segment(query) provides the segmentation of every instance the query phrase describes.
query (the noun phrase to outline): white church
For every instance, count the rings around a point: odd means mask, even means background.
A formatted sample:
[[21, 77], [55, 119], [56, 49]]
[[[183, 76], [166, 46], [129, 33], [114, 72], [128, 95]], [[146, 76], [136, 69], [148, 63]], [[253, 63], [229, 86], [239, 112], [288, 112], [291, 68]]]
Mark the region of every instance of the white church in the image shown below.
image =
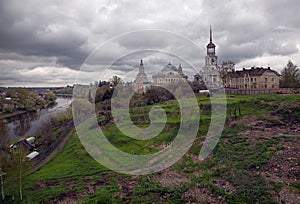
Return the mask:
[[142, 59], [139, 67], [139, 71], [134, 81], [135, 85], [136, 85], [136, 89], [138, 93], [142, 93], [145, 89], [146, 86], [149, 86], [157, 84], [166, 84], [179, 82], [182, 80], [187, 80], [188, 76], [183, 73], [183, 69], [180, 63], [177, 69], [170, 61], [167, 65], [163, 66], [161, 71], [156, 74], [152, 75], [153, 82], [148, 81], [148, 79], [146, 74], [144, 71], [144, 67]]
[[[208, 89], [215, 89], [219, 88], [223, 86], [222, 80], [220, 74], [220, 68], [218, 65], [218, 57], [216, 54], [216, 46], [212, 40], [212, 30], [210, 26], [210, 40], [207, 46], [207, 54], [205, 57], [205, 65], [200, 72], [194, 75], [194, 81], [199, 82], [204, 82], [204, 83]], [[137, 92], [142, 93], [146, 86], [153, 84], [165, 84], [178, 82], [181, 80], [187, 80], [188, 76], [183, 73], [183, 69], [179, 63], [178, 69], [169, 62], [169, 64], [165, 65], [160, 72], [152, 76], [153, 82], [148, 81], [147, 75], [145, 74], [143, 62], [142, 59], [139, 68], [139, 73], [138, 73], [134, 82], [135, 83]]]

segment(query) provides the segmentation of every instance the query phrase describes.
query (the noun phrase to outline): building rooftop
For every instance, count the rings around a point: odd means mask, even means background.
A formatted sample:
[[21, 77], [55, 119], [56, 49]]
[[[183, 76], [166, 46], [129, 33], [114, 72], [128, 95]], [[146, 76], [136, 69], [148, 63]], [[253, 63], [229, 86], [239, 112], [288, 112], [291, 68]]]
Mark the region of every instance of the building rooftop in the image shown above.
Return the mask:
[[231, 77], [239, 77], [245, 74], [248, 74], [250, 76], [261, 76], [264, 72], [269, 71], [273, 72], [274, 73], [279, 76], [280, 76], [280, 74], [274, 70], [272, 70], [269, 66], [268, 68], [258, 67], [252, 67], [249, 69], [243, 68], [242, 70], [232, 71], [230, 74]]
[[170, 70], [177, 71], [177, 68], [169, 62], [167, 65], [163, 66], [163, 69], [161, 69], [167, 71]]

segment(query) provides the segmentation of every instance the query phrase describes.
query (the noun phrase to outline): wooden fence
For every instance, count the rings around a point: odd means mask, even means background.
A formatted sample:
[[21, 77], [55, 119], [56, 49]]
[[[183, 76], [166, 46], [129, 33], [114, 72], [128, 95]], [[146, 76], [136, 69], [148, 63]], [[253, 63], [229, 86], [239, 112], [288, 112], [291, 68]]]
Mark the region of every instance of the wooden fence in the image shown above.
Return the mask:
[[225, 88], [226, 95], [227, 94], [245, 95], [263, 94], [275, 94], [273, 93], [282, 94], [298, 94], [300, 93], [300, 89], [290, 88], [284, 88], [266, 89], [235, 89]]

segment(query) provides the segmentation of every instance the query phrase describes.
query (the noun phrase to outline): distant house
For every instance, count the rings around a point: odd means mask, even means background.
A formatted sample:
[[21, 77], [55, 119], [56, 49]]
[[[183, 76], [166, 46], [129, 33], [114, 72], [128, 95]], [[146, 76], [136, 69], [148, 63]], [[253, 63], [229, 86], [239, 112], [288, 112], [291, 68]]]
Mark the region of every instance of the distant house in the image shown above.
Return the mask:
[[230, 88], [243, 89], [268, 89], [279, 88], [279, 80], [280, 74], [273, 70], [269, 67], [268, 68], [258, 67], [251, 67], [250, 69], [246, 69], [235, 71], [229, 72], [224, 82], [226, 87]]
[[25, 149], [24, 150], [28, 151], [32, 151], [34, 150], [34, 146], [27, 140], [26, 139], [19, 141], [16, 143], [10, 146], [12, 149], [16, 149], [19, 147], [17, 146], [21, 146]]
[[35, 151], [34, 151], [30, 153], [26, 156], [30, 162], [32, 160], [39, 155], [39, 152]]

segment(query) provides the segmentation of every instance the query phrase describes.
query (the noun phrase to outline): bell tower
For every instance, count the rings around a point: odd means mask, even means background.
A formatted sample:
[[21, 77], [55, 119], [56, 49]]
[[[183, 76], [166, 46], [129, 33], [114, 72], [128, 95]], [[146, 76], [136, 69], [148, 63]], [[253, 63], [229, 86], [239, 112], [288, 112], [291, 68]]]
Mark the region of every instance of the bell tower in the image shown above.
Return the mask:
[[204, 82], [204, 83], [208, 89], [213, 89], [222, 87], [222, 80], [220, 76], [220, 68], [217, 63], [216, 49], [216, 45], [213, 42], [212, 28], [210, 27], [209, 42], [206, 47], [207, 49], [207, 54], [205, 57], [205, 65], [202, 69], [201, 71], [194, 76], [194, 81], [200, 81]]
[[205, 65], [208, 66], [212, 66], [210, 65], [216, 66], [217, 64], [217, 57], [215, 51], [216, 46], [212, 41], [212, 29], [210, 25], [210, 41], [207, 46], [207, 56], [205, 58]]

